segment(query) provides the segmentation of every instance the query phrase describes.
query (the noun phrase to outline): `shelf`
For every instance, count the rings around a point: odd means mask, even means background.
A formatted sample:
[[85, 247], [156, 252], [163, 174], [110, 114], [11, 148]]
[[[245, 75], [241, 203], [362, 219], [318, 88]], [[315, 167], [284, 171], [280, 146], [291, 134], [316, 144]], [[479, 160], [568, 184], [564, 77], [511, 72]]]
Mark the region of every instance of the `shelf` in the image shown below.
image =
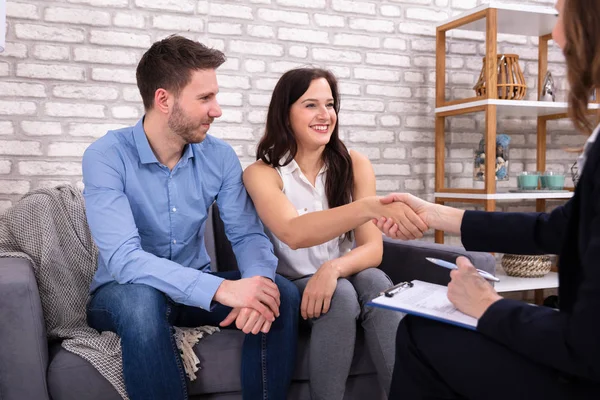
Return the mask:
[[[557, 17], [557, 12], [554, 8], [541, 6], [535, 6], [511, 4], [504, 4], [492, 2], [488, 4], [482, 5], [455, 16], [444, 22], [438, 25], [438, 27], [448, 24], [468, 16], [489, 8], [493, 8], [497, 9], [498, 33], [531, 36], [543, 36], [551, 33], [555, 24]], [[456, 29], [482, 32], [486, 32], [486, 19], [484, 18], [456, 28]]]
[[494, 288], [498, 293], [531, 290], [557, 288], [558, 286], [558, 273], [554, 272], [550, 272], [544, 276], [539, 278], [522, 278], [509, 276], [504, 272], [502, 268], [497, 268], [496, 275], [501, 281], [494, 284]]
[[[488, 105], [497, 105], [497, 116], [506, 117], [535, 117], [559, 114], [566, 114], [568, 111], [568, 103], [564, 102], [551, 102], [537, 101], [515, 100], [485, 99], [441, 107], [435, 109], [436, 114], [451, 112], [456, 111], [458, 115], [461, 110]], [[588, 109], [600, 109], [600, 104], [590, 103]]]
[[482, 200], [496, 200], [500, 201], [505, 200], [533, 200], [542, 199], [546, 200], [557, 199], [568, 199], [572, 197], [574, 193], [572, 192], [559, 192], [521, 193], [502, 192], [493, 194], [475, 193], [456, 193], [434, 192], [434, 198], [456, 199], [459, 200], [463, 199]]

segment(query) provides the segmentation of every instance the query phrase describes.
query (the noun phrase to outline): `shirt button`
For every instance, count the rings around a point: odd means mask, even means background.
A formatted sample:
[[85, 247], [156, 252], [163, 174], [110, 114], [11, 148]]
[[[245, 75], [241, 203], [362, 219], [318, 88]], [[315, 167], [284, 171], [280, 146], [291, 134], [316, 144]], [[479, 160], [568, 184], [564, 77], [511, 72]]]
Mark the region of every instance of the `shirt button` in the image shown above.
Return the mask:
[[175, 240], [173, 240], [172, 243], [175, 244], [178, 242]]
[[172, 209], [173, 212], [176, 212], [177, 210], [174, 206]]

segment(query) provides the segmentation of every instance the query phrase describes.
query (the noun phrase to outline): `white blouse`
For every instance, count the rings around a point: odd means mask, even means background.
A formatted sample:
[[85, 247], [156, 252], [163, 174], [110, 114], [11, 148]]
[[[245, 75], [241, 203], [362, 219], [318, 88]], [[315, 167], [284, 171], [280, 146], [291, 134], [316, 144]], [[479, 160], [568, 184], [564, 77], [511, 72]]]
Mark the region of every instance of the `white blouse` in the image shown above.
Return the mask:
[[[275, 253], [279, 260], [277, 272], [286, 277], [294, 279], [314, 274], [321, 265], [330, 260], [338, 258], [351, 250], [354, 243], [344, 238], [345, 234], [338, 238], [333, 239], [325, 243], [308, 248], [293, 250], [273, 234], [267, 231], [274, 246]], [[329, 209], [329, 207], [325, 192], [325, 165], [318, 173], [314, 187], [304, 175], [294, 159], [288, 165], [276, 168], [283, 182], [283, 187], [282, 191], [297, 210], [299, 216], [307, 213]]]

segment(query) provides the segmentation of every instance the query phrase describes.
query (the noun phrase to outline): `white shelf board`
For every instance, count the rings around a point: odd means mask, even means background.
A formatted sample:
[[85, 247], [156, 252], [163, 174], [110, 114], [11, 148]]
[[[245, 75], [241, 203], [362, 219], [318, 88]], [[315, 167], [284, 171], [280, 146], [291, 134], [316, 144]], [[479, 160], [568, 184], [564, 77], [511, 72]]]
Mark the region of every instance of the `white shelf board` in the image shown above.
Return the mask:
[[524, 200], [547, 199], [568, 199], [573, 196], [573, 192], [551, 192], [529, 193], [515, 193], [509, 192], [490, 194], [459, 193], [452, 193], [434, 192], [434, 198], [449, 198], [458, 200], [463, 199], [495, 200]]
[[[486, 105], [497, 105], [497, 116], [502, 117], [534, 117], [557, 114], [568, 112], [568, 103], [564, 102], [555, 102], [516, 100], [486, 99], [484, 100], [478, 100], [449, 106], [439, 107], [435, 109], [435, 114], [446, 112], [466, 109], [468, 108]], [[600, 104], [590, 103], [588, 109], [600, 109]]]
[[[498, 26], [497, 33], [531, 36], [542, 36], [551, 33], [557, 18], [557, 11], [551, 7], [514, 4], [505, 4], [492, 2], [469, 10], [463, 13], [457, 15], [438, 25], [438, 27], [489, 8], [494, 8], [498, 10], [497, 14]], [[456, 29], [482, 32], [486, 32], [486, 19], [481, 19], [462, 26]]]
[[496, 275], [501, 281], [494, 284], [494, 288], [498, 293], [531, 290], [557, 288], [558, 286], [558, 273], [554, 272], [550, 272], [542, 277], [538, 278], [523, 278], [508, 276], [502, 268], [496, 268]]

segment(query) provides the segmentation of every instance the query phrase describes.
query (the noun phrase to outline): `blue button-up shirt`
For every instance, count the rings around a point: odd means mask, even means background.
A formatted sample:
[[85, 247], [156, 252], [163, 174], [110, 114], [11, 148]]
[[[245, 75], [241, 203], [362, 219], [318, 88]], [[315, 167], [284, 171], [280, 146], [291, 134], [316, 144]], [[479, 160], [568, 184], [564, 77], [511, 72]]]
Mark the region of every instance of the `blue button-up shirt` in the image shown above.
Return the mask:
[[243, 185], [241, 165], [233, 149], [226, 143], [209, 135], [202, 143], [186, 145], [183, 155], [172, 171], [159, 162], [151, 149], [143, 128], [142, 119], [135, 126], [109, 132], [90, 146], [83, 157], [84, 194], [87, 218], [93, 238], [99, 249], [98, 269], [91, 286], [91, 292], [109, 282], [146, 284], [163, 292], [178, 303], [210, 309], [212, 299], [223, 279], [210, 274], [210, 260], [204, 244], [204, 227], [209, 207], [216, 201], [243, 278], [261, 275], [274, 280], [277, 260], [252, 203]]

